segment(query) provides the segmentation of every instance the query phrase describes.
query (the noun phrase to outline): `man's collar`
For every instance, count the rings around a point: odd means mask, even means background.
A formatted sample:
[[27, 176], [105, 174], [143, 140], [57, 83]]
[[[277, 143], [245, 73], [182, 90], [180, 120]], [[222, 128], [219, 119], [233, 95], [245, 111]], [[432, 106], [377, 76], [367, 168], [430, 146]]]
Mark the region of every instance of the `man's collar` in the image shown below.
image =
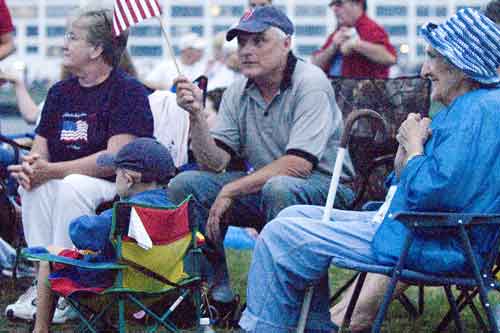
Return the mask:
[[[290, 87], [292, 83], [292, 78], [298, 59], [293, 53], [291, 50], [288, 54], [286, 66], [285, 66], [283, 78], [280, 84], [280, 90], [283, 91]], [[245, 86], [245, 89], [249, 88], [250, 86], [254, 84], [254, 81], [250, 79], [249, 78]]]

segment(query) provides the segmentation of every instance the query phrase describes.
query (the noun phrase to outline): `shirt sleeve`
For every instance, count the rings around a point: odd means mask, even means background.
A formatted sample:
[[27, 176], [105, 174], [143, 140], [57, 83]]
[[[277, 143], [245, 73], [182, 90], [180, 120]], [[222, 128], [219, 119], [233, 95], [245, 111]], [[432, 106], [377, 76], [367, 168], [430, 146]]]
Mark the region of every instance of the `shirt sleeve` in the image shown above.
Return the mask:
[[334, 35], [335, 35], [335, 32], [334, 32], [330, 34], [325, 42], [320, 49], [316, 50], [313, 54], [314, 55], [318, 54], [322, 52], [326, 49], [332, 44]]
[[229, 87], [223, 94], [222, 99], [214, 128], [211, 130], [211, 134], [219, 147], [227, 152], [232, 156], [236, 154], [240, 151], [240, 133], [237, 115], [238, 106], [237, 103], [237, 98], [233, 88]]
[[57, 88], [58, 87], [54, 86], [50, 88], [43, 106], [38, 124], [35, 130], [35, 133], [45, 138], [51, 138], [53, 133], [58, 129], [54, 128], [60, 124], [57, 117], [57, 109], [56, 107], [58, 103], [57, 92]]
[[386, 49], [389, 52], [393, 55], [396, 56], [397, 53], [395, 48], [390, 42], [389, 37], [386, 31], [380, 26], [375, 25], [373, 26], [363, 26], [358, 32], [361, 39], [371, 43], [383, 45]]
[[111, 118], [109, 124], [109, 137], [120, 134], [131, 134], [140, 137], [152, 137], [154, 129], [153, 118], [149, 103], [147, 89], [134, 79], [126, 79], [124, 85], [118, 89], [117, 102], [111, 111]]
[[[454, 211], [454, 207], [461, 206], [469, 200], [468, 196], [477, 193], [472, 187], [478, 184], [471, 181], [474, 176], [470, 174], [481, 155], [478, 151], [477, 126], [472, 122], [459, 125], [451, 130], [439, 129], [433, 129], [432, 137], [426, 145], [425, 154], [412, 158], [401, 172], [399, 187], [406, 200], [407, 207], [411, 210], [420, 211], [425, 210], [448, 211]], [[465, 171], [469, 177], [463, 177]]]
[[[333, 107], [330, 100], [328, 91], [318, 89], [313, 91], [308, 92], [300, 96], [295, 106], [293, 124], [286, 149], [287, 153], [301, 151], [307, 155], [301, 156], [316, 164], [321, 158], [326, 149], [326, 146], [334, 130], [334, 116]], [[336, 121], [341, 125], [341, 118]], [[316, 159], [312, 161], [308, 155]]]
[[5, 2], [5, 0], [0, 0], [0, 34], [4, 34], [8, 33], [13, 32], [14, 28], [12, 22], [11, 16], [8, 8]]

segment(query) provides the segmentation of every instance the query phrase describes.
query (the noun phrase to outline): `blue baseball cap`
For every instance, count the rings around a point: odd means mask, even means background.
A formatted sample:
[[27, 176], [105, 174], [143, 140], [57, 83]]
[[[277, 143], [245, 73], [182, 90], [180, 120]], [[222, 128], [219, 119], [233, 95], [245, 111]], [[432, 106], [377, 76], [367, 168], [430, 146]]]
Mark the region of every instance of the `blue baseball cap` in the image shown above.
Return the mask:
[[478, 11], [470, 8], [466, 8], [457, 12], [456, 15], [439, 25], [428, 23], [422, 27], [420, 33], [433, 48], [471, 78], [476, 81], [485, 84], [495, 84], [500, 82], [500, 77], [497, 72], [497, 69], [500, 64], [500, 27]]
[[119, 168], [140, 172], [142, 176], [141, 181], [146, 183], [155, 181], [162, 184], [168, 182], [170, 178], [175, 175], [176, 169], [170, 153], [166, 147], [157, 141], [151, 138], [137, 138], [121, 148], [116, 155], [108, 154], [101, 154], [97, 159], [98, 166], [106, 167]]
[[262, 32], [273, 26], [281, 30], [288, 35], [292, 35], [294, 32], [294, 28], [293, 24], [287, 16], [275, 6], [267, 5], [269, 6], [262, 6], [246, 11], [240, 19], [239, 23], [228, 31], [225, 40], [230, 41], [241, 32], [256, 33]]

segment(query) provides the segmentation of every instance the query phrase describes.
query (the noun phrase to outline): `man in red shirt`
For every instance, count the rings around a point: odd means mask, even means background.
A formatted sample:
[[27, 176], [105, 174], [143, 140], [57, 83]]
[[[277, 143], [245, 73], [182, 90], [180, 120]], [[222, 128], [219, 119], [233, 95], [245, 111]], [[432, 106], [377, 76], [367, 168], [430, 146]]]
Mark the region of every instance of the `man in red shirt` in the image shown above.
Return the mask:
[[14, 44], [12, 33], [14, 29], [11, 18], [10, 13], [4, 0], [0, 0], [0, 60], [2, 60], [12, 53], [15, 49]]
[[312, 55], [312, 62], [323, 69], [328, 76], [384, 78], [388, 77], [390, 66], [396, 63], [396, 51], [389, 41], [388, 35], [384, 29], [366, 15], [366, 0], [332, 0], [329, 4], [337, 19], [338, 27], [328, 38], [323, 47]]

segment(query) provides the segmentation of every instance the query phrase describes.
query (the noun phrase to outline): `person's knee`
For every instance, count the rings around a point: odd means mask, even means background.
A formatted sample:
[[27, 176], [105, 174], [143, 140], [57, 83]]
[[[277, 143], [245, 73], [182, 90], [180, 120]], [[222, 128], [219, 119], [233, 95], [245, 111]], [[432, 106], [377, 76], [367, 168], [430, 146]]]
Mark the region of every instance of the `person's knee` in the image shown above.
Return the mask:
[[302, 216], [302, 209], [303, 209], [305, 205], [292, 205], [294, 206], [289, 206], [280, 211], [276, 218], [296, 217]]
[[269, 179], [264, 185], [262, 189], [262, 195], [267, 198], [272, 198], [278, 196], [286, 195], [292, 188], [291, 181], [291, 177], [287, 176], [274, 176]]
[[178, 203], [182, 202], [187, 196], [192, 195], [197, 196], [198, 193], [204, 190], [203, 181], [206, 177], [203, 172], [195, 171], [186, 171], [179, 174], [169, 181], [168, 188], [169, 197], [173, 202]]
[[289, 222], [284, 219], [277, 218], [266, 224], [260, 233], [257, 242], [275, 242], [277, 237], [281, 237], [284, 236], [285, 229], [288, 227]]
[[294, 205], [297, 201], [294, 189], [293, 177], [283, 176], [276, 176], [269, 179], [264, 185], [261, 191], [262, 195], [262, 208], [266, 216], [268, 221], [276, 217], [280, 211], [289, 206]]

